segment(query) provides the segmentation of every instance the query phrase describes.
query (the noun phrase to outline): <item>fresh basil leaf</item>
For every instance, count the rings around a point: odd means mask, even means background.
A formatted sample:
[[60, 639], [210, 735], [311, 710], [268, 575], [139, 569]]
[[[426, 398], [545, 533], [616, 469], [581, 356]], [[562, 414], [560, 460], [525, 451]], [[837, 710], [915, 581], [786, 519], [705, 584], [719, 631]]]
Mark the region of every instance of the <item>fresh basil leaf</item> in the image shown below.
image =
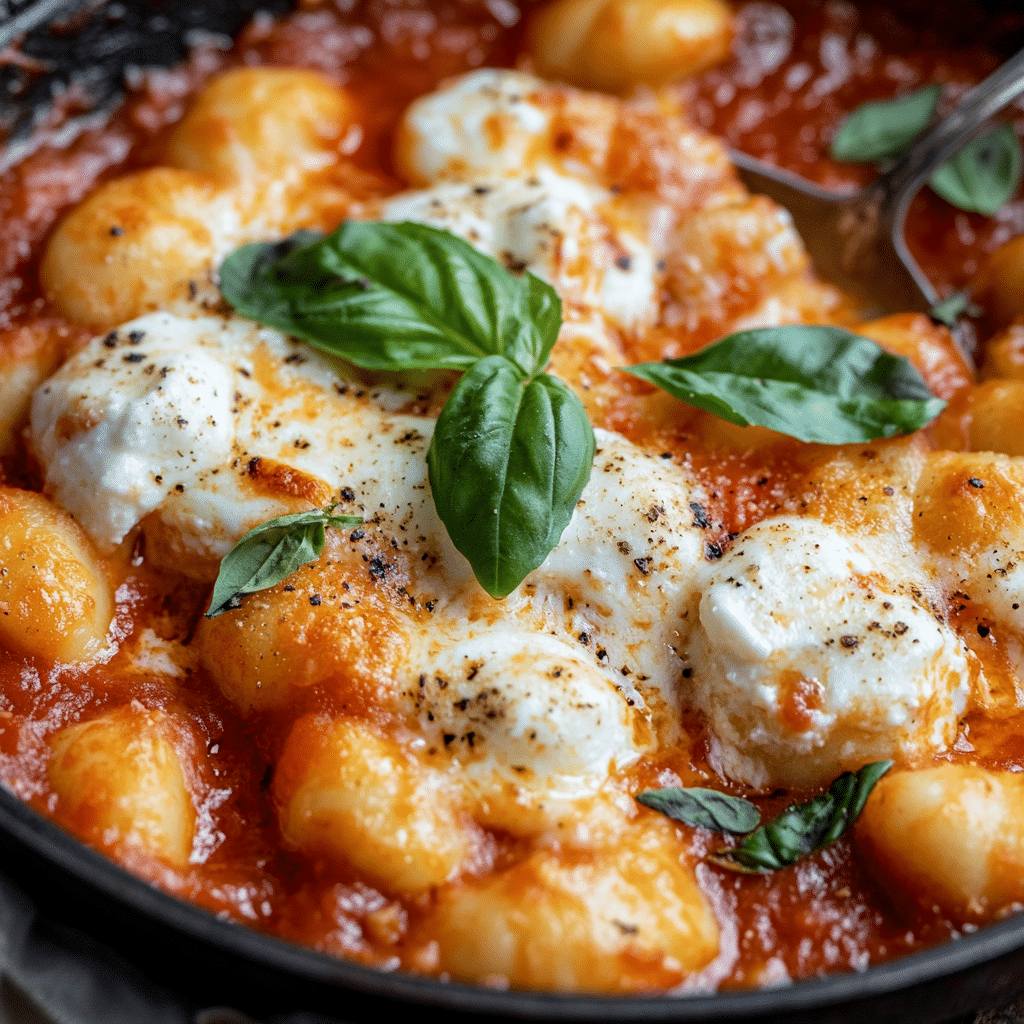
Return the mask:
[[212, 618], [237, 607], [244, 596], [273, 586], [285, 579], [304, 565], [314, 562], [320, 557], [326, 542], [325, 527], [357, 525], [363, 521], [358, 517], [332, 515], [332, 506], [326, 509], [315, 509], [272, 519], [257, 526], [246, 534], [222, 560], [206, 617]]
[[220, 288], [226, 300], [242, 315], [278, 328], [364, 368], [375, 370], [443, 369], [465, 370], [487, 355], [505, 355], [528, 378], [544, 368], [561, 324], [561, 302], [553, 288], [528, 273], [515, 278], [507, 269], [451, 233], [422, 224], [349, 221], [329, 235], [308, 245], [309, 233], [297, 241], [247, 246], [230, 255], [220, 268]]
[[532, 570], [541, 564], [561, 537], [590, 474], [595, 448], [593, 429], [579, 400], [563, 383], [545, 373], [525, 382], [516, 366], [502, 356], [490, 356], [477, 362], [459, 381], [439, 417], [427, 458], [430, 483], [436, 508], [456, 548], [468, 559], [481, 586], [494, 597], [506, 597]]
[[841, 125], [831, 143], [832, 159], [843, 162], [874, 162], [887, 160], [900, 154], [918, 134], [928, 126], [934, 116], [941, 90], [940, 85], [933, 85], [894, 100], [865, 103], [850, 114]]
[[1012, 127], [1005, 125], [969, 143], [932, 175], [929, 185], [938, 195], [961, 210], [992, 216], [1014, 195], [1021, 180], [1022, 166], [1022, 153], [1020, 141]]
[[710, 789], [695, 787], [685, 788], [671, 787], [658, 790], [650, 790], [639, 793], [634, 797], [638, 802], [676, 820], [724, 833], [745, 834], [756, 828], [760, 822], [760, 814], [756, 806], [747, 800]]
[[830, 444], [857, 443], [914, 431], [938, 415], [946, 403], [932, 395], [923, 379], [905, 358], [889, 354], [871, 340], [835, 327], [793, 325], [751, 330], [731, 335], [690, 356], [623, 368], [688, 403], [739, 425], [758, 424], [805, 441]]
[[969, 290], [960, 290], [953, 293], [930, 308], [927, 315], [937, 323], [942, 324], [952, 329], [956, 326], [959, 316], [978, 317], [983, 314], [982, 308], [973, 302]]
[[759, 873], [777, 870], [790, 866], [806, 855], [828, 846], [843, 834], [856, 820], [876, 783], [894, 763], [887, 760], [868, 764], [855, 773], [845, 772], [834, 781], [827, 792], [805, 803], [790, 806], [775, 819], [748, 835], [738, 846], [710, 855], [707, 859], [721, 867], [744, 873]]

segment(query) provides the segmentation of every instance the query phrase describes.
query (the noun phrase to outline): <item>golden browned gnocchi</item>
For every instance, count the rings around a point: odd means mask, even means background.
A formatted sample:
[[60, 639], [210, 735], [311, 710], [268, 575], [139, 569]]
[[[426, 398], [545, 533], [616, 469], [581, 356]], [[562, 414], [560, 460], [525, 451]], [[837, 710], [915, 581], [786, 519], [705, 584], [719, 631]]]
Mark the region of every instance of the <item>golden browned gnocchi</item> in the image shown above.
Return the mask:
[[8, 487], [0, 487], [0, 635], [6, 644], [22, 652], [49, 660], [84, 663], [96, 658], [106, 645], [114, 609], [113, 589], [105, 567], [97, 555], [89, 539], [67, 514], [40, 494]]
[[[439, 967], [456, 979], [503, 978], [518, 988], [563, 991], [643, 991], [652, 984], [670, 987], [711, 961], [718, 951], [719, 929], [713, 913], [694, 876], [694, 868], [680, 857], [670, 828], [636, 828], [618, 846], [560, 856], [554, 851], [539, 851], [522, 862], [483, 881], [470, 880], [445, 892], [425, 926], [440, 942]], [[481, 933], [490, 935], [488, 942], [480, 942]]]
[[351, 105], [345, 93], [317, 74], [297, 70], [268, 68], [245, 68], [232, 71], [214, 79], [173, 132], [166, 150], [169, 165], [207, 176], [229, 186], [273, 182], [278, 189], [289, 186], [295, 179], [326, 169], [338, 160], [339, 142], [352, 121]]
[[167, 142], [163, 166], [115, 179], [101, 187], [59, 225], [44, 255], [40, 279], [49, 298], [73, 321], [95, 330], [108, 329], [150, 311], [200, 300], [217, 301], [211, 277], [225, 256], [240, 245], [271, 233], [281, 234], [334, 221], [350, 201], [331, 173], [340, 158], [339, 142], [351, 118], [345, 93], [313, 73], [272, 69], [244, 69], [218, 77]]
[[189, 726], [175, 723], [168, 713], [133, 705], [57, 732], [51, 739], [50, 781], [59, 801], [57, 812], [62, 821], [99, 845], [123, 856], [136, 851], [157, 858], [181, 869], [189, 862], [196, 829], [196, 810], [186, 782], [184, 763], [195, 764], [195, 745], [182, 742], [178, 735]]
[[734, 30], [730, 7], [722, 0], [555, 0], [532, 22], [531, 53], [541, 73], [579, 86], [625, 93], [638, 86], [658, 86], [675, 79], [695, 74], [725, 59]]
[[464, 870], [487, 863], [483, 837], [459, 805], [457, 785], [438, 770], [420, 766], [414, 757], [368, 722], [355, 720], [328, 721], [314, 717], [299, 720], [291, 731], [275, 775], [274, 790], [280, 809], [282, 834], [287, 842], [308, 852], [348, 863], [388, 891], [413, 893], [444, 884]]
[[[340, 546], [334, 537], [324, 565], [309, 568], [291, 582], [291, 589], [256, 595], [237, 612], [200, 623], [195, 643], [203, 664], [225, 694], [242, 712], [288, 706], [299, 689], [317, 685], [328, 687], [345, 706], [356, 709], [385, 703], [401, 658], [403, 643], [402, 612], [358, 582], [361, 571], [342, 555], [338, 562]], [[310, 595], [320, 595], [320, 602], [311, 606]]]
[[976, 277], [972, 289], [974, 297], [983, 310], [983, 315], [990, 329], [997, 330], [1005, 328], [1024, 317], [1024, 295], [1021, 288], [1021, 281], [1024, 274], [1024, 236], [1017, 236], [1001, 246], [985, 260]]
[[976, 766], [947, 764], [932, 769], [897, 773], [883, 779], [872, 793], [857, 828], [857, 842], [873, 872], [893, 899], [905, 908], [935, 909], [960, 924], [988, 920], [1010, 907], [1024, 902], [1024, 777], [1020, 773], [988, 770]]
[[1024, 397], [1024, 380], [1009, 378], [993, 378], [964, 388], [948, 406], [935, 428], [938, 440], [946, 449], [979, 452], [991, 452], [1014, 456], [1024, 455], [1024, 436], [1020, 428], [1020, 414]]

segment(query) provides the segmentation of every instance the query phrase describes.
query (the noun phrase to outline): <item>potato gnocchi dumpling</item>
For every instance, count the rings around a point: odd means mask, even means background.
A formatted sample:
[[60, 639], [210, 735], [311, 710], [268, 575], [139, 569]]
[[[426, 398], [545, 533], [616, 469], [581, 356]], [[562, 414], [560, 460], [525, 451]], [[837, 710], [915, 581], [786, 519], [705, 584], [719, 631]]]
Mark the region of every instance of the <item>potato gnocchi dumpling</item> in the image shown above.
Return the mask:
[[170, 308], [199, 299], [215, 303], [219, 295], [211, 279], [223, 259], [239, 246], [264, 237], [332, 224], [340, 219], [350, 199], [330, 174], [340, 159], [338, 143], [351, 118], [346, 94], [318, 75], [307, 72], [257, 68], [231, 71], [215, 79], [168, 141], [164, 165], [117, 178], [101, 186], [59, 224], [42, 260], [41, 281], [46, 294], [68, 318], [94, 330], [106, 330], [153, 310]]
[[870, 797], [857, 828], [857, 842], [870, 868], [893, 899], [906, 909], [935, 910], [961, 924], [990, 920], [1001, 912], [1024, 903], [1024, 777], [1020, 773], [990, 770], [966, 764], [948, 764], [926, 770], [894, 773], [881, 780]]
[[469, 881], [443, 890], [424, 930], [440, 944], [440, 968], [459, 981], [501, 977], [517, 988], [563, 991], [643, 991], [651, 986], [670, 987], [711, 961], [718, 951], [719, 930], [709, 903], [697, 884], [693, 867], [681, 858], [670, 828], [635, 829], [614, 848], [559, 856], [542, 850], [515, 866], [481, 881]]
[[280, 808], [281, 829], [285, 840], [311, 854], [320, 854], [350, 865], [388, 891], [414, 893], [440, 884], [473, 865], [482, 837], [458, 804], [456, 785], [443, 773], [418, 764], [415, 758], [367, 722], [356, 720], [326, 721], [316, 716], [299, 720], [292, 729], [275, 773], [274, 794]]
[[57, 815], [62, 822], [101, 847], [123, 855], [137, 850], [182, 869], [189, 862], [196, 830], [196, 812], [181, 759], [194, 758], [195, 752], [182, 744], [177, 731], [189, 728], [173, 721], [169, 714], [133, 704], [100, 717], [59, 731], [51, 739], [50, 781], [58, 798]]
[[65, 512], [40, 494], [0, 485], [0, 639], [20, 652], [51, 661], [87, 663], [97, 657], [106, 645], [114, 609], [113, 587], [105, 569], [88, 537]]
[[345, 93], [318, 74], [298, 70], [267, 68], [240, 68], [214, 78], [175, 129], [166, 148], [169, 165], [210, 177], [230, 186], [273, 182], [277, 188], [284, 188], [312, 172], [321, 171], [337, 161], [339, 141], [352, 120], [351, 104]]
[[1024, 273], [1024, 236], [1016, 236], [1001, 246], [984, 261], [974, 281], [972, 292], [974, 298], [982, 309], [986, 324], [993, 330], [1003, 329], [1024, 318], [1024, 296], [1021, 291], [1020, 282]]
[[693, 75], [721, 61], [728, 53], [733, 31], [733, 19], [729, 5], [720, 0], [556, 0], [543, 9], [531, 26], [531, 53], [541, 73], [586, 88], [625, 93], [639, 86], [658, 86], [675, 79]]

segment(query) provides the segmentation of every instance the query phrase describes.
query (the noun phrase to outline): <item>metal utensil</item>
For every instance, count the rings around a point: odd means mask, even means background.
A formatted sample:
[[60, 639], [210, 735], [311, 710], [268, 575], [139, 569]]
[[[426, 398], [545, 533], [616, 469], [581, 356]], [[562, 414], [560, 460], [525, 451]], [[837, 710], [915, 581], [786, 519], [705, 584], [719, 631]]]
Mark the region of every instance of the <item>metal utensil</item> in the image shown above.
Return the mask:
[[1024, 49], [969, 91], [949, 114], [921, 136], [898, 158], [894, 165], [864, 189], [851, 193], [837, 193], [820, 187], [800, 177], [733, 150], [731, 156], [743, 181], [752, 192], [764, 194], [790, 211], [819, 277], [852, 296], [866, 316], [905, 311], [925, 312], [937, 302], [938, 294], [909, 251], [904, 236], [905, 217], [912, 199], [936, 169], [984, 130], [987, 120], [1024, 91]]

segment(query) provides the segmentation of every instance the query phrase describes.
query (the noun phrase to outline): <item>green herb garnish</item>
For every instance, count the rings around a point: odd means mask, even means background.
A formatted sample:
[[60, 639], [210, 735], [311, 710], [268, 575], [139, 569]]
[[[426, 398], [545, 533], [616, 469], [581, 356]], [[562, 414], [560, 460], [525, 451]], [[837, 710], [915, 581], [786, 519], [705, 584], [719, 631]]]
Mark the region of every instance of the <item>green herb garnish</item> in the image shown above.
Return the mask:
[[831, 143], [831, 156], [839, 162], [882, 162], [898, 156], [930, 123], [934, 117], [941, 91], [940, 85], [933, 85], [893, 100], [868, 102], [855, 109], [841, 124]]
[[222, 560], [206, 617], [212, 618], [239, 606], [242, 597], [271, 587], [284, 580], [304, 565], [314, 562], [320, 557], [326, 542], [325, 526], [339, 527], [357, 525], [363, 521], [358, 517], [332, 515], [334, 505], [324, 509], [315, 509], [272, 519], [257, 526], [246, 534]]
[[983, 309], [972, 301], [969, 290], [960, 290], [939, 301], [928, 310], [928, 316], [934, 321], [950, 328], [955, 327], [959, 316], [979, 317], [984, 313]]
[[347, 222], [326, 238], [304, 233], [283, 243], [250, 245], [229, 256], [220, 269], [222, 295], [243, 315], [285, 331], [364, 368], [375, 370], [444, 369], [465, 371], [438, 420], [428, 455], [429, 477], [437, 511], [457, 549], [468, 559], [480, 584], [494, 597], [506, 597], [559, 541], [590, 475], [594, 451], [593, 429], [578, 398], [558, 380], [543, 372], [561, 324], [561, 302], [555, 290], [529, 272], [518, 277], [451, 233], [417, 223]]
[[686, 788], [670, 787], [665, 789], [644, 791], [634, 796], [638, 802], [675, 820], [720, 832], [740, 835], [745, 834], [756, 828], [760, 822], [760, 814], [756, 806], [747, 800], [710, 789], [695, 787]]
[[280, 243], [258, 243], [244, 247], [229, 256], [220, 269], [220, 288], [225, 298], [242, 315], [277, 328], [363, 368], [373, 370], [469, 369], [479, 358], [500, 354], [516, 364], [526, 377], [543, 368], [561, 326], [561, 302], [555, 290], [528, 272], [517, 278], [495, 261], [449, 232], [421, 224], [348, 221], [325, 238], [304, 231]]
[[1004, 125], [970, 142], [955, 156], [936, 171], [929, 182], [931, 188], [950, 204], [962, 210], [992, 216], [1014, 195], [1021, 180], [1022, 166], [1021, 145], [1013, 129], [1009, 125]]
[[559, 379], [543, 373], [526, 379], [514, 363], [498, 355], [478, 361], [460, 380], [439, 416], [428, 455], [429, 476], [436, 509], [457, 549], [467, 557], [479, 582], [493, 597], [505, 597], [550, 553], [565, 529], [590, 474], [595, 450], [594, 432], [576, 396]]
[[836, 779], [825, 793], [805, 803], [790, 806], [775, 819], [752, 832], [738, 846], [710, 855], [707, 859], [720, 867], [743, 873], [762, 873], [781, 869], [790, 866], [806, 855], [825, 848], [841, 836], [857, 819], [876, 783], [894, 763], [887, 760], [868, 764], [855, 773], [845, 772]]
[[889, 354], [871, 340], [836, 327], [793, 325], [744, 331], [729, 336], [690, 356], [624, 368], [628, 372], [652, 383], [676, 397], [738, 425], [758, 424], [805, 441], [831, 444], [856, 443], [913, 431], [931, 421], [946, 405], [932, 394], [921, 376], [905, 358]]
[[[1020, 182], [1023, 162], [1021, 143], [1012, 127], [1004, 125], [969, 143], [932, 175], [928, 185], [942, 198], [959, 209], [991, 216], [1014, 195]], [[831, 144], [831, 157], [842, 162], [869, 162], [884, 163], [900, 155], [933, 120], [941, 89], [939, 85], [932, 85], [916, 92], [888, 101], [866, 103], [854, 110], [842, 123]]]

